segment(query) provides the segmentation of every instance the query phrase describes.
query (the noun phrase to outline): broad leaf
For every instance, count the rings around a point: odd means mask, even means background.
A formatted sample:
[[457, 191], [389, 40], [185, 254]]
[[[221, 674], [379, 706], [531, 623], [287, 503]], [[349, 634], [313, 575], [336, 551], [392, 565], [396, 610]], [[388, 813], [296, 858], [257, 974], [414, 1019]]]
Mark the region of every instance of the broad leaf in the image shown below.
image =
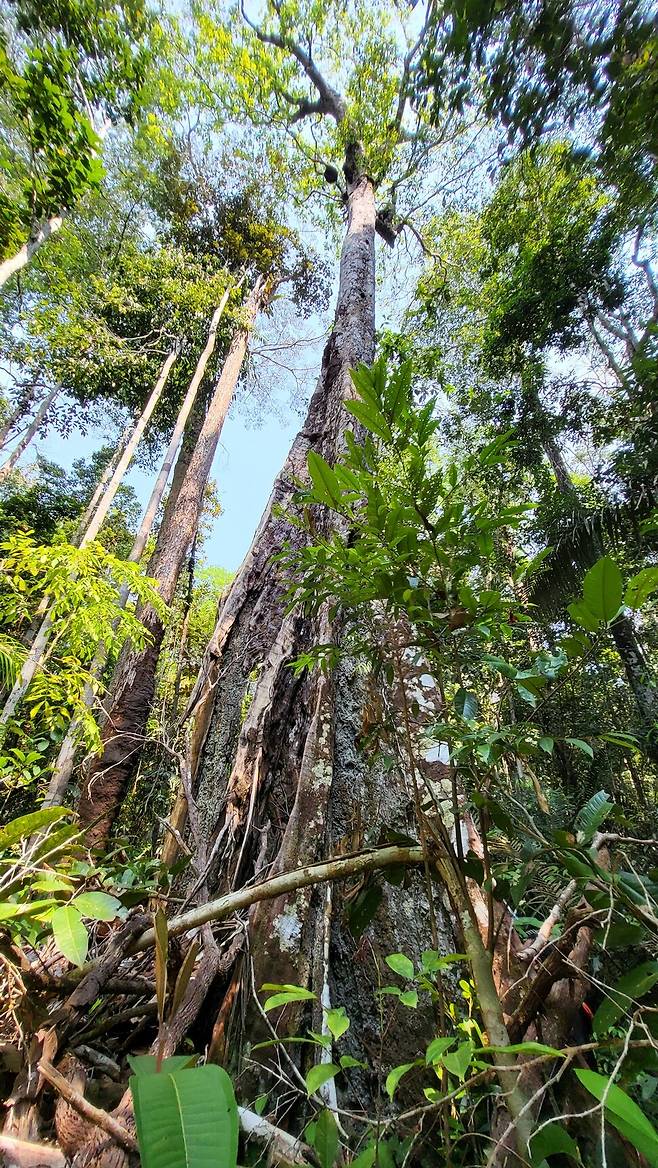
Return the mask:
[[332, 1063], [320, 1063], [310, 1069], [305, 1078], [307, 1090], [309, 1095], [313, 1094], [326, 1082], [333, 1078], [339, 1072], [340, 1067]]
[[167, 1072], [171, 1073], [185, 1069], [194, 1067], [198, 1060], [198, 1055], [174, 1055], [162, 1060], [160, 1072], [157, 1071], [157, 1056], [148, 1054], [129, 1056], [127, 1060], [135, 1075], [146, 1075]]
[[621, 978], [612, 989], [608, 991], [609, 995], [597, 1009], [593, 1022], [594, 1033], [597, 1038], [606, 1033], [633, 1004], [651, 990], [658, 981], [658, 961], [648, 961], [637, 966]]
[[327, 1010], [325, 1015], [327, 1026], [334, 1039], [340, 1038], [348, 1029], [350, 1025], [350, 1020], [346, 1014], [345, 1007], [341, 1006]]
[[0, 830], [0, 851], [5, 849], [29, 837], [35, 833], [71, 814], [69, 809], [62, 807], [51, 807], [42, 809], [22, 816], [11, 821]]
[[130, 1086], [134, 1102], [138, 1141], [143, 1168], [236, 1168], [238, 1133], [238, 1117], [231, 1079], [221, 1067], [209, 1064], [202, 1067], [170, 1073], [142, 1074], [131, 1077]]
[[473, 1043], [469, 1041], [460, 1045], [454, 1053], [447, 1053], [442, 1056], [442, 1062], [444, 1066], [448, 1071], [459, 1079], [463, 1080], [473, 1057], [474, 1049]]
[[329, 506], [339, 506], [341, 498], [341, 491], [335, 474], [323, 458], [311, 449], [307, 457], [308, 468], [315, 492], [316, 497], [322, 502]]
[[[265, 1012], [286, 1004], [293, 1002], [309, 1000], [315, 1000], [316, 996], [314, 993], [302, 987], [288, 986], [283, 987], [275, 987], [281, 991], [267, 998], [264, 1003], [263, 1008]], [[275, 988], [272, 986], [266, 985], [261, 988]]]
[[616, 616], [622, 604], [623, 592], [623, 585], [621, 573], [617, 565], [608, 555], [599, 560], [587, 573], [583, 582], [583, 598], [586, 606], [598, 619], [609, 622]]
[[609, 1081], [607, 1077], [591, 1070], [576, 1069], [576, 1075], [585, 1088], [599, 1101], [605, 1100], [605, 1113], [609, 1122], [621, 1132], [646, 1159], [653, 1168], [658, 1168], [658, 1133], [634, 1101], [621, 1089]]
[[75, 965], [80, 966], [84, 963], [87, 955], [89, 938], [87, 930], [77, 909], [70, 905], [56, 908], [51, 917], [51, 924], [55, 941], [61, 953]]
[[118, 899], [108, 894], [101, 892], [83, 892], [74, 898], [72, 904], [82, 916], [93, 920], [106, 921], [114, 920], [122, 906]]
[[414, 1067], [420, 1064], [417, 1061], [401, 1065], [394, 1067], [387, 1076], [385, 1083], [385, 1089], [391, 1100], [392, 1101], [398, 1085], [403, 1076]]
[[561, 1153], [571, 1157], [576, 1161], [580, 1161], [578, 1146], [562, 1125], [557, 1122], [552, 1122], [540, 1128], [537, 1134], [531, 1137], [529, 1146], [532, 1164], [538, 1168], [547, 1157]]
[[451, 1037], [441, 1036], [434, 1039], [427, 1048], [425, 1056], [425, 1061], [428, 1066], [440, 1061], [442, 1056], [449, 1047], [453, 1045], [455, 1040]]
[[390, 955], [385, 958], [386, 964], [397, 974], [407, 980], [413, 980], [414, 976], [414, 966], [410, 959], [405, 955], [401, 953], [396, 953]]
[[[583, 842], [589, 843], [601, 825], [614, 808], [614, 803], [609, 801], [607, 794], [604, 790], [600, 790], [591, 797], [578, 813], [575, 822], [575, 827]], [[576, 745], [579, 740], [566, 739]]]
[[567, 605], [567, 610], [576, 624], [590, 632], [594, 632], [598, 631], [599, 623], [599, 619], [595, 613], [593, 613], [583, 601], [577, 601]]
[[653, 592], [658, 591], [658, 567], [652, 566], [643, 569], [629, 580], [624, 597], [624, 604], [633, 609], [639, 609]]
[[320, 1168], [332, 1168], [338, 1153], [339, 1141], [336, 1120], [331, 1110], [325, 1109], [319, 1115], [316, 1122], [313, 1143], [314, 1148], [320, 1162]]

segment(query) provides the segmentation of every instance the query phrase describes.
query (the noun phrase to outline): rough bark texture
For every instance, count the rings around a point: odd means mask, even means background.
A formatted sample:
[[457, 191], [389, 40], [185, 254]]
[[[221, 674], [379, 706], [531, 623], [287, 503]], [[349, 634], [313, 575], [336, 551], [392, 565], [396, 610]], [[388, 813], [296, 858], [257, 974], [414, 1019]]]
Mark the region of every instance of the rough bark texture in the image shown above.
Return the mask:
[[[112, 690], [112, 702], [103, 731], [101, 752], [89, 765], [80, 798], [79, 808], [81, 823], [88, 827], [88, 841], [97, 845], [106, 840], [143, 745], [145, 729], [153, 698], [157, 665], [164, 631], [160, 618], [151, 606], [145, 606], [140, 618], [151, 637], [150, 644], [140, 653], [129, 651], [123, 656]], [[222, 428], [235, 391], [246, 352], [250, 330], [268, 293], [268, 283], [260, 277], [247, 300], [245, 325], [234, 336], [217, 382], [195, 446], [191, 452], [186, 447], [182, 452], [184, 460], [189, 462], [184, 474], [176, 474], [148, 571], [158, 581], [160, 596], [168, 605], [173, 599], [178, 579], [198, 527], [205, 491]]]
[[[196, 714], [192, 747], [196, 802], [210, 860], [206, 883], [212, 895], [242, 884], [266, 869], [272, 874], [359, 847], [388, 826], [406, 833], [413, 829], [412, 801], [404, 779], [388, 773], [361, 748], [369, 694], [368, 682], [354, 662], [344, 661], [332, 677], [318, 672], [296, 678], [289, 665], [301, 652], [338, 636], [324, 612], [314, 621], [285, 612], [285, 584], [273, 559], [285, 542], [298, 543], [306, 536], [280, 512], [291, 507], [295, 479], [305, 477], [308, 450], [314, 449], [332, 463], [341, 446], [343, 429], [350, 423], [342, 402], [354, 394], [349, 369], [374, 359], [374, 241], [376, 217], [373, 186], [348, 156], [348, 226], [341, 257], [340, 280], [334, 325], [323, 355], [320, 375], [304, 424], [292, 446], [246, 558], [224, 602], [190, 706]], [[213, 1040], [213, 1054], [233, 1060], [247, 1034], [252, 1043], [262, 1031], [262, 1021], [252, 999], [252, 989], [266, 981], [308, 984], [326, 1001], [345, 1006], [354, 1023], [340, 1050], [364, 1056], [369, 1069], [352, 1072], [343, 1102], [365, 1104], [377, 1094], [376, 1057], [380, 1043], [374, 994], [379, 979], [374, 961], [398, 949], [414, 955], [432, 946], [424, 878], [413, 872], [403, 888], [383, 884], [383, 897], [374, 928], [356, 941], [346, 926], [343, 909], [364, 887], [360, 879], [335, 894], [333, 907], [324, 887], [305, 888], [292, 895], [255, 906], [250, 915], [249, 952], [240, 960], [219, 1012]], [[392, 1064], [414, 1056], [428, 1021], [409, 1012], [387, 1035], [386, 1060]], [[440, 945], [450, 951], [456, 946], [448, 925], [441, 923]], [[308, 1012], [305, 1021], [322, 1026], [318, 1005]], [[303, 1025], [299, 1015], [287, 1015], [285, 1029]], [[441, 904], [436, 914], [446, 920]]]

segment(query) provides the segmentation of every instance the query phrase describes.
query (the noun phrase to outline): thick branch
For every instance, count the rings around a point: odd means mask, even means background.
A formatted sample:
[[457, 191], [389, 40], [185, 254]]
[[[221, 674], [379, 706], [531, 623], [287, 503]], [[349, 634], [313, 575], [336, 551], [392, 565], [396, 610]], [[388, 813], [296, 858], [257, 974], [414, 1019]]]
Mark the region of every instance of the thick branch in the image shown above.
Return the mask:
[[[423, 862], [423, 850], [419, 847], [403, 847], [391, 846], [306, 866], [271, 878], [259, 884], [241, 889], [194, 908], [172, 919], [168, 924], [169, 935], [176, 935], [192, 930], [207, 922], [222, 920], [241, 909], [247, 908], [258, 902], [271, 899], [302, 888], [329, 880], [338, 880], [357, 874], [402, 864], [419, 864]], [[154, 929], [147, 929], [134, 943], [128, 952], [133, 955], [155, 944]]]

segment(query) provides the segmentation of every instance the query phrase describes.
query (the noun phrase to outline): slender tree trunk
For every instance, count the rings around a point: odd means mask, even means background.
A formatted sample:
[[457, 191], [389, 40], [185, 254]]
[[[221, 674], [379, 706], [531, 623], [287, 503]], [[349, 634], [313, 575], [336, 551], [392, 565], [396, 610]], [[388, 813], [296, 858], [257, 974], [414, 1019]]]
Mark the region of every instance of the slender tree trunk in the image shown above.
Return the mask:
[[57, 386], [53, 388], [40, 404], [31, 422], [26, 429], [23, 435], [7, 459], [0, 467], [0, 483], [8, 476], [39, 430], [45, 418], [61, 392], [61, 387]]
[[[141, 614], [141, 620], [151, 637], [150, 644], [140, 653], [129, 651], [122, 657], [112, 689], [113, 698], [104, 729], [102, 751], [89, 765], [79, 804], [81, 822], [89, 827], [88, 839], [96, 845], [106, 840], [142, 748], [145, 729], [154, 694], [156, 669], [164, 630], [160, 618], [148, 605]], [[178, 490], [172, 489], [148, 571], [158, 582], [160, 594], [165, 603], [170, 604], [188, 551], [197, 531], [207, 484], [222, 428], [238, 382], [253, 324], [269, 293], [269, 282], [260, 277], [246, 302], [246, 324], [236, 332], [224, 363], [185, 474]]]
[[79, 522], [74, 541], [77, 547], [84, 537], [90, 522], [95, 513], [99, 503], [124, 453], [133, 431], [135, 419], [131, 418], [125, 426], [115, 450], [104, 468], [99, 480]]
[[10, 278], [29, 264], [37, 250], [60, 229], [64, 221], [64, 212], [43, 220], [33, 231], [29, 240], [13, 256], [9, 257], [0, 263], [0, 288], [4, 285]]
[[[142, 556], [166, 488], [179, 444], [196, 399], [198, 390], [215, 347], [218, 326], [230, 294], [230, 288], [223, 295], [211, 321], [206, 344], [199, 358], [195, 371], [180, 409], [170, 441], [144, 513], [129, 556], [130, 561], [139, 562]], [[57, 805], [64, 797], [72, 774], [78, 743], [78, 734], [80, 719], [74, 719], [61, 745], [43, 806]], [[107, 657], [105, 645], [100, 643], [89, 671], [96, 680], [101, 676]], [[95, 687], [88, 682], [83, 693], [83, 704], [89, 709], [93, 705], [96, 695]], [[94, 505], [102, 493], [102, 479], [87, 509], [86, 517], [93, 513]], [[125, 607], [130, 592], [124, 584], [120, 594], [119, 603], [121, 608]], [[117, 464], [121, 455], [117, 450]]]
[[[78, 545], [81, 549], [95, 539], [109, 510], [127, 468], [145, 428], [157, 405], [178, 352], [177, 347], [170, 352], [165, 361], [155, 386], [124, 450], [115, 468], [106, 490]], [[0, 742], [4, 739], [9, 722], [13, 717], [46, 653], [53, 619], [52, 606], [46, 613], [17, 679], [0, 714]]]

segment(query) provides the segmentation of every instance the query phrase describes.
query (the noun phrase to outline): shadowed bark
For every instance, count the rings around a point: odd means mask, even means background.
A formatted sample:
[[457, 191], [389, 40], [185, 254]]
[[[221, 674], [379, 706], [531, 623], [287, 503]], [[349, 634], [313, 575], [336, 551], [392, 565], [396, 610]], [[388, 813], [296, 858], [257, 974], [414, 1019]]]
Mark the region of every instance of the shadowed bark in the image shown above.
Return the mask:
[[[157, 665], [164, 632], [162, 621], [150, 605], [141, 612], [141, 621], [151, 637], [150, 644], [141, 652], [127, 651], [121, 659], [112, 689], [112, 698], [102, 736], [102, 750], [90, 763], [85, 778], [79, 805], [81, 823], [88, 827], [87, 839], [91, 844], [100, 845], [107, 839], [127, 785], [134, 771], [143, 744], [146, 725], [153, 698]], [[161, 598], [169, 605], [173, 599], [178, 579], [198, 527], [205, 491], [222, 428], [237, 385], [253, 324], [270, 291], [270, 283], [260, 276], [247, 300], [244, 325], [236, 332], [226, 357], [193, 451], [184, 448], [181, 455], [190, 462], [183, 476], [175, 473], [154, 553], [148, 567], [148, 574], [157, 579]]]

